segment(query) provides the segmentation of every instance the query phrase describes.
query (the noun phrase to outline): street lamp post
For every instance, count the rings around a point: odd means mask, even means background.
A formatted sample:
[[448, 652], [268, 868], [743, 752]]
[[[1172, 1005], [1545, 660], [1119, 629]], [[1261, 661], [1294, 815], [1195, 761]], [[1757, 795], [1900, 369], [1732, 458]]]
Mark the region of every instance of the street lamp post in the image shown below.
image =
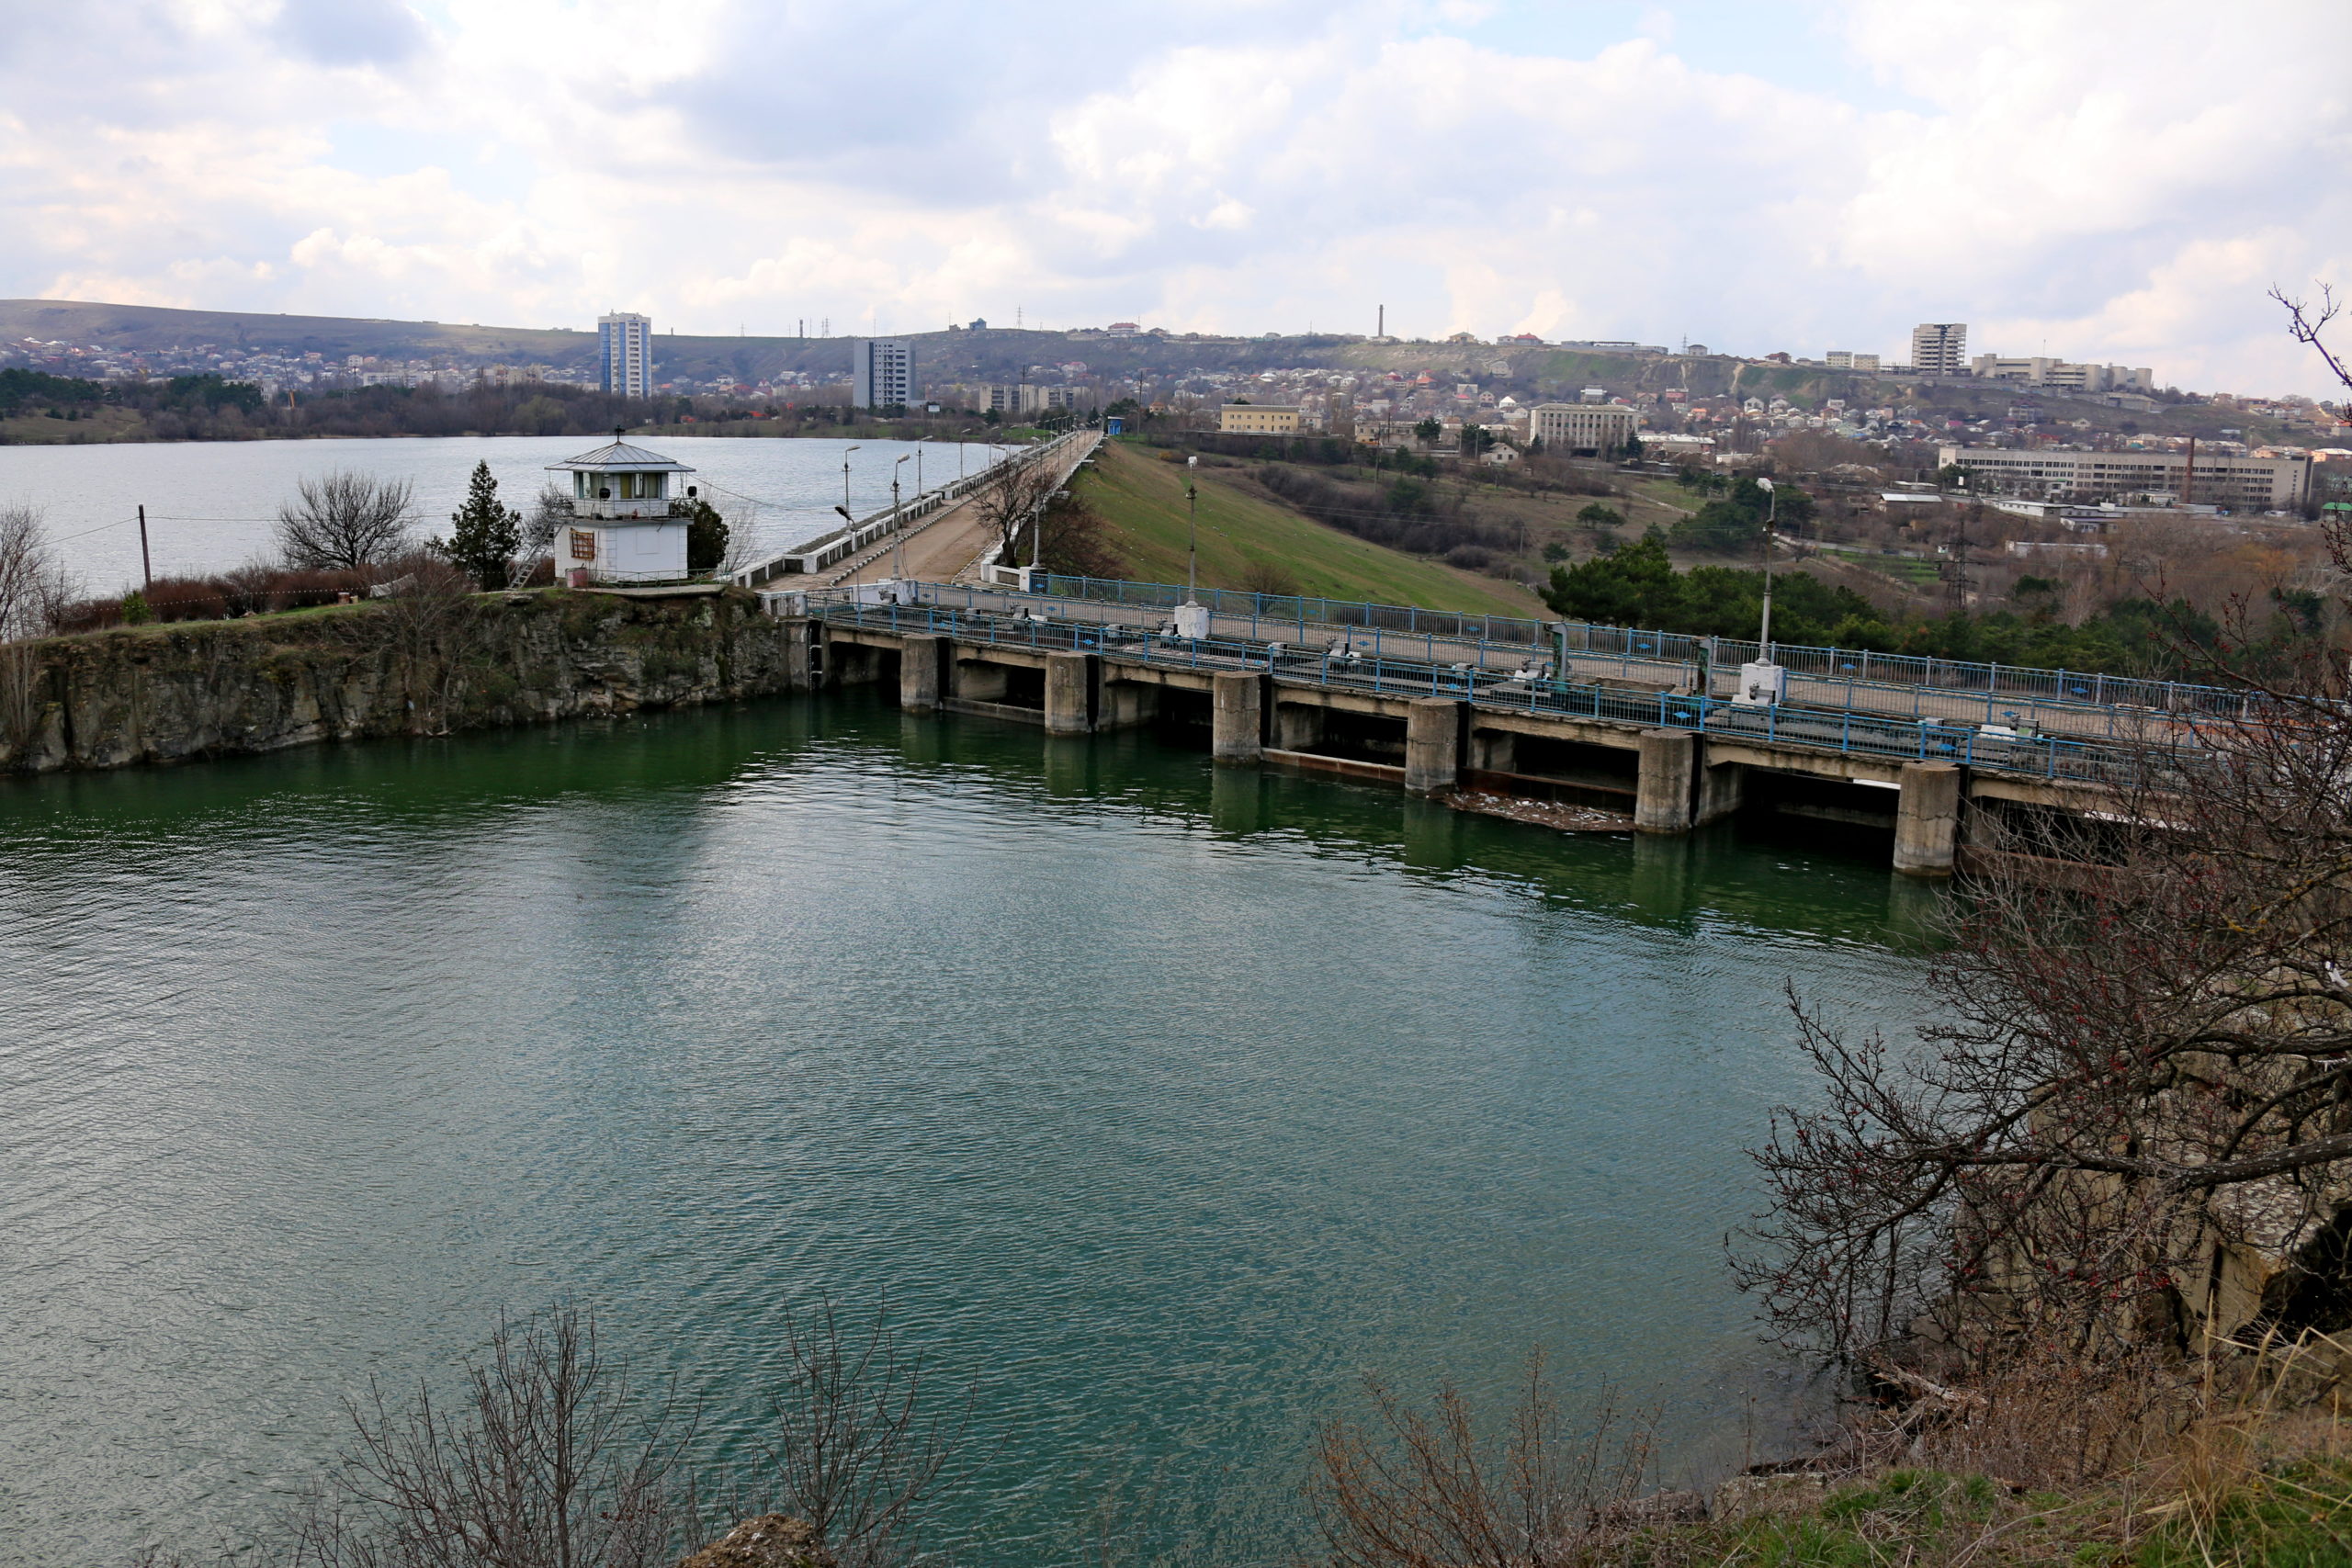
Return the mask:
[[849, 455], [863, 448], [859, 446], [853, 445], [844, 449], [842, 465], [843, 481], [843, 495], [842, 511], [845, 517], [850, 515], [851, 498], [850, 491], [850, 468]]
[[1758, 659], [1760, 662], [1770, 664], [1771, 576], [1774, 527], [1777, 513], [1777, 488], [1770, 478], [1759, 478], [1756, 483], [1768, 493], [1768, 515], [1764, 531], [1763, 547], [1764, 553], [1762, 606]]
[[900, 484], [899, 468], [910, 459], [903, 454], [893, 466], [891, 482], [892, 498], [893, 577], [894, 585], [903, 580], [903, 518], [900, 509]]

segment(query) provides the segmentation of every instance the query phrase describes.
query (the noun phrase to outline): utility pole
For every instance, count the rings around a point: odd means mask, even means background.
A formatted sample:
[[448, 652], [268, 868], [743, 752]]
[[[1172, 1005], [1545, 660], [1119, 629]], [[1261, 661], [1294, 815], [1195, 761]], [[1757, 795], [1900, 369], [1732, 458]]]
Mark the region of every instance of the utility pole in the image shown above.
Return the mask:
[[138, 516], [141, 547], [143, 584], [147, 588], [152, 589], [152, 564], [149, 548], [149, 538], [144, 503], [138, 505]]

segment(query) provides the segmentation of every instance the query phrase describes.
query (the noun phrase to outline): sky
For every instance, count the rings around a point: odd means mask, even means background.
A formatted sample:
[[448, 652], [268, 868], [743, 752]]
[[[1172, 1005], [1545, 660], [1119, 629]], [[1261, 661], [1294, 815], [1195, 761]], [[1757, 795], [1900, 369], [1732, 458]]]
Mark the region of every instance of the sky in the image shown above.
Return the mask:
[[910, 333], [977, 318], [1059, 328], [1132, 321], [1181, 332], [1374, 331], [1378, 306], [1400, 336], [1524, 333], [1814, 356], [1838, 347], [1904, 358], [1914, 321], [1966, 321], [1971, 350], [2138, 365], [2188, 390], [2336, 392], [2266, 292], [2352, 284], [2352, 6], [2342, 0], [1222, 0], [893, 4], [881, 0], [0, 0], [0, 296], [580, 328], [606, 310], [636, 310], [681, 333]]

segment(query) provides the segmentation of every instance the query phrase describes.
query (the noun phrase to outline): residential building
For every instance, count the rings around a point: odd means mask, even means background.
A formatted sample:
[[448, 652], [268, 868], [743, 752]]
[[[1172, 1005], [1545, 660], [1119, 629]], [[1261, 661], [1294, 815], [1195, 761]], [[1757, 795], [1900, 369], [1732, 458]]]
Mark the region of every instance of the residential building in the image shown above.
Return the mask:
[[978, 408], [1003, 415], [1023, 415], [1051, 410], [1079, 408], [1085, 392], [1083, 388], [1022, 383], [1018, 384], [992, 384], [979, 389]]
[[2095, 393], [2113, 391], [2147, 392], [2154, 389], [2152, 368], [2107, 365], [2072, 364], [2053, 357], [2010, 358], [1990, 354], [1972, 357], [1969, 367], [1976, 377], [2059, 390]]
[[2211, 453], [1987, 448], [1948, 446], [1941, 448], [1939, 464], [1966, 469], [1973, 493], [2081, 502], [2140, 501], [2161, 505], [2207, 505], [2239, 510], [2299, 509], [2307, 496], [2310, 469], [2308, 457], [2264, 458]]
[[1295, 406], [1238, 403], [1220, 406], [1219, 433], [1290, 435], [1297, 434], [1300, 428], [1300, 410]]
[[650, 394], [652, 378], [650, 319], [639, 313], [616, 313], [605, 314], [597, 320], [602, 388], [605, 392], [642, 398]]
[[853, 342], [852, 385], [852, 406], [865, 409], [903, 408], [914, 400], [912, 344], [906, 340], [859, 339]]
[[1914, 369], [1924, 374], [1958, 376], [1969, 373], [1965, 347], [1967, 327], [1962, 322], [1919, 323], [1913, 330], [1911, 339], [1911, 364]]
[[1874, 374], [1880, 369], [1880, 356], [1875, 354], [1837, 350], [1828, 350], [1825, 356], [1826, 366], [1830, 368], [1838, 368]]
[[1530, 437], [1541, 441], [1547, 453], [1598, 455], [1621, 448], [1634, 436], [1639, 417], [1634, 409], [1621, 405], [1549, 402], [1536, 405], [1531, 412]]

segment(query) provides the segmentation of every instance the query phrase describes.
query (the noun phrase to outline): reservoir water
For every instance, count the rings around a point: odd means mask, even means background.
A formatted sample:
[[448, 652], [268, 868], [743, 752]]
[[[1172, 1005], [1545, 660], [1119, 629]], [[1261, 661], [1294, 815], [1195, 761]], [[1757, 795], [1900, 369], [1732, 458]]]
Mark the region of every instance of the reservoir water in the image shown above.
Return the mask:
[[[476, 462], [488, 462], [506, 504], [526, 513], [547, 479], [546, 466], [599, 446], [603, 437], [562, 436], [313, 440], [63, 446], [0, 446], [0, 504], [35, 506], [62, 558], [88, 592], [113, 595], [138, 584], [141, 569], [136, 509], [146, 506], [153, 569], [157, 576], [221, 571], [274, 553], [273, 521], [280, 505], [294, 501], [299, 482], [343, 468], [413, 483], [420, 536], [447, 533]], [[849, 507], [860, 518], [888, 506], [894, 468], [907, 501], [916, 496], [918, 466], [928, 487], [981, 468], [1003, 450], [979, 444], [661, 436], [639, 441], [698, 470], [687, 480], [710, 489], [721, 511], [762, 548], [778, 550], [832, 526], [848, 459]]]
[[1668, 1482], [1737, 1460], [1746, 1425], [1772, 1426], [1797, 1374], [1762, 1351], [1721, 1266], [1721, 1238], [1754, 1201], [1744, 1157], [1773, 1102], [1806, 1092], [1781, 991], [1784, 981], [1894, 1028], [1910, 1017], [1921, 894], [1868, 857], [1712, 834], [1690, 841], [1565, 837], [1331, 781], [1212, 767], [1201, 752], [1140, 734], [1065, 742], [978, 719], [916, 719], [856, 694], [460, 739], [329, 748], [175, 769], [0, 782], [0, 1562], [105, 1563], [153, 1539], [185, 1548], [251, 1529], [338, 1443], [340, 1398], [441, 1372], [510, 1310], [567, 1296], [597, 1308], [611, 1339], [705, 1400], [707, 1454], [751, 1443], [786, 1308], [881, 1294], [935, 1362], [974, 1383], [973, 1427], [937, 1541], [970, 1564], [1077, 1562], [1106, 1493], [1122, 1488], [1145, 1547], [1263, 1541], [1297, 1478], [1307, 1432], [1375, 1368], [1418, 1393], [1446, 1375], [1487, 1399], [1542, 1346], [1573, 1404], [1609, 1382], [1667, 1409]]

